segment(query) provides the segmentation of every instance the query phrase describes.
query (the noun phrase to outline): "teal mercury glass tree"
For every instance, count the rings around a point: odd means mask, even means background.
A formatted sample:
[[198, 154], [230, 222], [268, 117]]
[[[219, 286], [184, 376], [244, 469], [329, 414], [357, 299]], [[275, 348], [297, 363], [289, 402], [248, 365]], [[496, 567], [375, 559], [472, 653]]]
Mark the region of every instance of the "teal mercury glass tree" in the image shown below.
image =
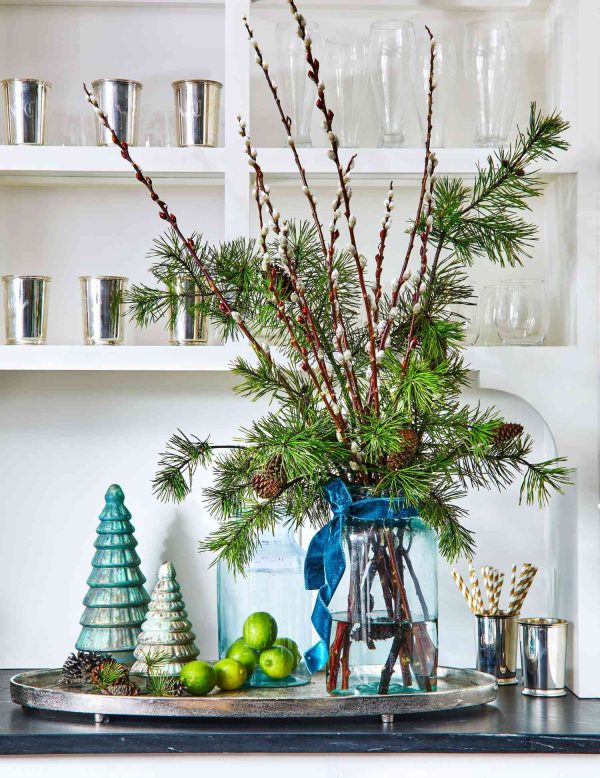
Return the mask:
[[123, 663], [130, 663], [134, 661], [133, 653], [150, 598], [144, 587], [145, 579], [139, 567], [140, 559], [135, 550], [137, 544], [129, 510], [124, 506], [124, 493], [119, 485], [113, 484], [108, 489], [105, 496], [105, 506], [99, 517], [100, 523], [97, 528], [96, 551], [92, 560], [92, 571], [87, 581], [89, 588], [83, 602], [86, 607], [80, 622], [82, 629], [76, 644], [78, 650], [93, 651], [111, 654], [114, 658]]
[[149, 674], [150, 668], [154, 665], [159, 673], [168, 676], [178, 676], [185, 664], [198, 658], [199, 650], [194, 642], [195, 636], [185, 606], [173, 564], [167, 561], [162, 564], [158, 572], [158, 580], [152, 593], [151, 600], [135, 652], [136, 661], [131, 670], [132, 673]]

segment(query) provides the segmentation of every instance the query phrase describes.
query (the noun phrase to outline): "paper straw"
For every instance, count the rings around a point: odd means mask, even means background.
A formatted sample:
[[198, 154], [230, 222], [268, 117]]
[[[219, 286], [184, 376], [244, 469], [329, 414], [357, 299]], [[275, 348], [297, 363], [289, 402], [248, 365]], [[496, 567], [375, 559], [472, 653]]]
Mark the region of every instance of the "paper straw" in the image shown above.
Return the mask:
[[494, 602], [493, 613], [496, 614], [499, 612], [499, 604], [504, 578], [504, 574], [496, 570], [495, 573], [494, 598]]
[[465, 583], [461, 575], [454, 569], [452, 572], [452, 576], [460, 592], [463, 596], [469, 608], [473, 611], [473, 606], [471, 597], [469, 589]]
[[468, 560], [468, 566], [470, 578], [471, 590], [471, 599], [475, 614], [476, 613], [483, 614], [483, 601], [479, 583], [476, 572], [472, 564], [472, 560]]
[[519, 615], [525, 599], [532, 585], [535, 576], [537, 572], [537, 568], [530, 564], [525, 574], [521, 576], [517, 589], [515, 605], [513, 607], [513, 612]]
[[516, 587], [517, 575], [517, 565], [513, 563], [511, 570], [511, 576], [509, 598], [509, 611], [510, 609], [510, 604], [514, 599]]

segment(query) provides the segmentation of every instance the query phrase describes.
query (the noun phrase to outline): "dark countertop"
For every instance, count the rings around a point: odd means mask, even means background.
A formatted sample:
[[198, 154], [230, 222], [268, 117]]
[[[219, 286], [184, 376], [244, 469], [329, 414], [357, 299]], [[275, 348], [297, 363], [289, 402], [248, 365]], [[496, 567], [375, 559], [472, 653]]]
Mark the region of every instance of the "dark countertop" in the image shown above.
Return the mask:
[[431, 752], [600, 753], [600, 699], [580, 700], [571, 694], [558, 699], [540, 699], [523, 697], [520, 686], [499, 688], [497, 702], [472, 709], [426, 715], [396, 717], [394, 724], [384, 724], [378, 718], [307, 720], [293, 719], [223, 720], [147, 719], [120, 717], [102, 725], [93, 723], [90, 716], [46, 713], [23, 709], [10, 701], [9, 678], [18, 671], [1, 670], [0, 678], [0, 754], [24, 755], [29, 754], [226, 753], [391, 753]]

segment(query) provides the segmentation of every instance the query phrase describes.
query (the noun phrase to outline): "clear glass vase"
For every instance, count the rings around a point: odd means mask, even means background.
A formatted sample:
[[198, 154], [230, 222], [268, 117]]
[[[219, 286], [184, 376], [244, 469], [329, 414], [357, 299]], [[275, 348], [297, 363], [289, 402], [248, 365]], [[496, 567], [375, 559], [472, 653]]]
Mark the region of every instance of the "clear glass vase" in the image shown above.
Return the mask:
[[380, 131], [379, 146], [386, 147], [403, 146], [405, 141], [405, 120], [408, 110], [412, 108], [415, 55], [415, 37], [413, 24], [407, 21], [388, 20], [374, 22], [370, 29], [368, 49], [369, 67], [372, 86], [379, 116]]
[[[347, 517], [342, 534], [342, 543], [345, 554], [345, 571], [329, 606], [333, 622], [327, 671], [327, 691], [334, 695], [396, 694], [436, 690], [438, 650], [437, 617], [437, 551], [435, 533], [418, 516], [416, 511], [404, 509], [402, 500], [393, 500], [386, 519]], [[354, 502], [370, 498], [369, 490], [352, 490]]]
[[495, 324], [502, 343], [509, 345], [542, 345], [546, 337], [549, 326], [549, 312], [543, 280], [507, 280], [500, 283], [497, 291]]
[[516, 108], [520, 70], [520, 60], [517, 45], [508, 22], [484, 21], [476, 21], [467, 25], [464, 46], [464, 59], [467, 75], [476, 98], [477, 112], [476, 116], [475, 145], [481, 147], [493, 147], [501, 145], [507, 141]]
[[[307, 77], [306, 53], [303, 42], [297, 35], [297, 24], [293, 22], [283, 22], [278, 24], [276, 29], [277, 73], [284, 109], [292, 120], [292, 133], [297, 147], [311, 147], [311, 125], [316, 96], [315, 86]], [[320, 40], [317, 23], [308, 23], [307, 31], [312, 40], [315, 56], [319, 56]]]
[[[311, 622], [312, 596], [304, 587], [304, 550], [297, 544], [292, 528], [278, 525], [273, 533], [267, 532], [262, 535], [258, 549], [244, 576], [234, 574], [225, 563], [219, 562], [217, 569], [218, 636], [220, 658], [226, 657], [229, 647], [241, 638], [243, 625], [248, 616], [256, 612], [268, 612], [277, 622], [277, 639], [288, 638], [296, 643], [301, 654], [311, 643]], [[252, 687], [282, 687], [303, 685], [309, 682], [310, 675], [302, 659], [286, 678], [276, 679], [268, 677], [258, 666], [245, 684]]]
[[332, 90], [332, 106], [335, 116], [335, 126], [341, 147], [357, 148], [358, 144], [360, 123], [364, 108], [367, 80], [366, 58], [367, 54], [366, 41], [333, 37], [327, 39], [325, 49], [325, 77]]

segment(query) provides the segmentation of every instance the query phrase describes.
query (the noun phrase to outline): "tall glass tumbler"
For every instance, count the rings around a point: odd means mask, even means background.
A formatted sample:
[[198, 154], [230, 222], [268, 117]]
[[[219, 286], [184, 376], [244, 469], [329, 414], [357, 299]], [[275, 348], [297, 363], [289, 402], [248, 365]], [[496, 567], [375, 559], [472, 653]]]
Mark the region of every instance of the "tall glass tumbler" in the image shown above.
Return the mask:
[[15, 145], [27, 144], [32, 145], [43, 145], [45, 141], [48, 92], [53, 85], [46, 81], [34, 79], [22, 79], [14, 78], [2, 81], [5, 103], [6, 130], [8, 143]]
[[9, 345], [41, 344], [46, 343], [48, 311], [48, 296], [50, 277], [42, 276], [7, 275], [2, 277], [4, 288], [4, 299], [6, 342]]
[[[314, 84], [307, 77], [307, 65], [304, 44], [298, 36], [296, 23], [278, 23], [276, 30], [277, 70], [285, 112], [292, 118], [292, 134], [298, 147], [311, 147], [311, 124], [316, 95]], [[320, 40], [317, 23], [308, 23], [307, 32], [313, 42], [313, 48], [317, 56]]]
[[506, 280], [499, 284], [497, 293], [495, 322], [498, 334], [503, 343], [509, 345], [542, 345], [547, 335], [549, 324], [549, 311], [543, 280]]
[[413, 25], [407, 21], [388, 20], [374, 22], [370, 27], [368, 56], [370, 77], [378, 111], [380, 128], [379, 146], [386, 147], [402, 146], [405, 141], [405, 119], [413, 98], [413, 87], [415, 64], [415, 37]]
[[[431, 140], [431, 145], [435, 148], [440, 148], [446, 145], [447, 116], [456, 73], [456, 50], [453, 39], [449, 36], [436, 34], [436, 50], [434, 62], [434, 79], [436, 83], [433, 105], [433, 122]], [[424, 141], [426, 135], [427, 125], [429, 85], [431, 46], [429, 36], [421, 36], [417, 47], [415, 89], [415, 97], [421, 132]]]
[[116, 276], [81, 276], [80, 280], [84, 341], [86, 345], [117, 345], [123, 342], [124, 318], [124, 297], [128, 282], [127, 278]]
[[474, 145], [484, 147], [494, 147], [506, 143], [515, 112], [518, 89], [519, 61], [517, 46], [508, 22], [478, 21], [467, 25], [464, 44], [464, 61], [467, 75], [476, 98], [477, 112]]
[[[132, 146], [136, 146], [138, 142], [139, 106], [142, 84], [136, 81], [124, 79], [100, 79], [92, 82], [93, 93], [99, 104], [100, 109], [106, 114], [108, 121], [120, 139]], [[97, 145], [102, 146], [112, 145], [112, 139], [110, 131], [97, 118]]]
[[354, 148], [358, 146], [360, 122], [364, 109], [364, 102], [367, 84], [367, 49], [366, 42], [362, 40], [348, 40], [335, 37], [327, 39], [325, 47], [325, 65], [324, 76], [331, 91], [331, 102], [335, 117], [335, 130], [341, 146]]

